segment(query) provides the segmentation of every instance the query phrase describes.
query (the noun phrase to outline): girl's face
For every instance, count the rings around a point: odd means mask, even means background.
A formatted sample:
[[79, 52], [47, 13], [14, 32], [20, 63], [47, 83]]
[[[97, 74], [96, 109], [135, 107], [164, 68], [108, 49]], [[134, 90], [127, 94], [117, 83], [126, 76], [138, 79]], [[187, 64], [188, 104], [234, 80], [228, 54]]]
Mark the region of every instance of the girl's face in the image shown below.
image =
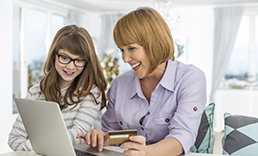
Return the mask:
[[[58, 52], [58, 55], [56, 55], [55, 62], [55, 68], [58, 73], [60, 76], [60, 87], [61, 89], [66, 87], [70, 85], [79, 74], [83, 71], [84, 67], [83, 65], [87, 64], [86, 63], [86, 61], [84, 59], [77, 55], [74, 55], [69, 52], [62, 49], [61, 48]], [[69, 61], [72, 59], [77, 59], [73, 61]], [[76, 67], [74, 63], [76, 63], [77, 66]], [[81, 66], [83, 67], [78, 67], [78, 65]]]
[[150, 68], [150, 62], [146, 54], [146, 52], [144, 48], [138, 44], [134, 43], [135, 44], [131, 44], [124, 46], [120, 47], [120, 49], [122, 53], [122, 57], [124, 62], [129, 64], [135, 72], [135, 74], [139, 79], [143, 79], [147, 75]]

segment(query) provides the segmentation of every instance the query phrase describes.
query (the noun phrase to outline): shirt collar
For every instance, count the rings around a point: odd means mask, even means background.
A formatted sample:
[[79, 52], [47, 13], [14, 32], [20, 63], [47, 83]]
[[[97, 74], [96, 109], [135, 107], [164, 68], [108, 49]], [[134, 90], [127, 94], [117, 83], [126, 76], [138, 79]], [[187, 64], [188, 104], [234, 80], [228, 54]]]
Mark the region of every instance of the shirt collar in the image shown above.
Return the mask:
[[[158, 85], [162, 85], [165, 88], [171, 91], [174, 91], [174, 86], [177, 64], [178, 64], [177, 62], [170, 59], [167, 62], [167, 66], [164, 74], [161, 80]], [[139, 97], [144, 98], [144, 96], [141, 89], [140, 81], [136, 76], [134, 73], [134, 77], [132, 81], [132, 87], [130, 97], [131, 98], [137, 94]]]
[[134, 77], [132, 81], [132, 85], [131, 88], [132, 86], [131, 90], [130, 99], [134, 97], [136, 94], [140, 97], [144, 99], [145, 98], [142, 92], [141, 88], [140, 81], [136, 76], [134, 73]]
[[159, 84], [163, 86], [165, 88], [171, 91], [174, 91], [174, 86], [176, 71], [177, 67], [177, 63], [178, 65], [177, 61], [174, 61], [170, 59], [167, 62], [167, 66], [164, 74]]

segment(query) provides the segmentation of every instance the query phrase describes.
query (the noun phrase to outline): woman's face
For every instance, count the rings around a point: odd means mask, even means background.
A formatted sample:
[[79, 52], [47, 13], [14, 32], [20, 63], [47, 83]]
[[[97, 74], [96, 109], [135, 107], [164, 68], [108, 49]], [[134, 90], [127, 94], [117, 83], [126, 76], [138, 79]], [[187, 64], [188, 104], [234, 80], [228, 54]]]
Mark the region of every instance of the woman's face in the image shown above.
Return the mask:
[[146, 54], [146, 52], [144, 48], [138, 44], [134, 43], [135, 44], [131, 44], [124, 46], [119, 47], [122, 53], [122, 57], [124, 62], [129, 64], [135, 72], [135, 75], [140, 79], [142, 79], [147, 75], [150, 68], [150, 62]]
[[83, 71], [84, 67], [79, 67], [75, 66], [74, 61], [72, 61], [71, 62], [67, 64], [67, 61], [68, 63], [70, 59], [77, 59], [75, 62], [81, 65], [80, 63], [81, 61], [85, 61], [84, 59], [77, 55], [74, 55], [69, 52], [62, 49], [61, 48], [58, 52], [58, 55], [55, 56], [55, 68], [58, 73], [60, 76], [60, 85], [61, 89], [66, 87], [70, 85], [79, 74]]

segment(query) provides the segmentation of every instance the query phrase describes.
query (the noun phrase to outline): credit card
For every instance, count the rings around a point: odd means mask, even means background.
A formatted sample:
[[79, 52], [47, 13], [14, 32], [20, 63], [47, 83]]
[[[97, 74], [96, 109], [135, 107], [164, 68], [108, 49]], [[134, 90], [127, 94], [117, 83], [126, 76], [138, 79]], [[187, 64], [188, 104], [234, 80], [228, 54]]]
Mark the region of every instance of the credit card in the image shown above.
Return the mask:
[[129, 141], [129, 137], [135, 135], [137, 135], [137, 129], [133, 129], [129, 130], [125, 130], [111, 131], [108, 132], [109, 136], [109, 144], [110, 144], [125, 143], [123, 142]]

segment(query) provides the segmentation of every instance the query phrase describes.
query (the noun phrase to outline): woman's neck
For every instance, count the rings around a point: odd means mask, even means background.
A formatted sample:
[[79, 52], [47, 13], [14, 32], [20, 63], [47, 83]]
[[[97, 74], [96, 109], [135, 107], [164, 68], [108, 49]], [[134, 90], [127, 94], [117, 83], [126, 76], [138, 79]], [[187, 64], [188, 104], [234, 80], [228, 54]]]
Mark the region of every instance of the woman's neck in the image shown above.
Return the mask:
[[161, 64], [153, 71], [153, 72], [142, 79], [139, 81], [142, 83], [150, 85], [154, 85], [155, 83], [155, 85], [154, 89], [158, 83], [159, 83], [163, 76], [165, 72], [167, 63], [165, 62]]
[[165, 62], [161, 64], [153, 71], [153, 72], [145, 77], [146, 78], [140, 79], [140, 82], [143, 93], [148, 101], [150, 100], [151, 94], [155, 89], [158, 84], [162, 78], [165, 72], [167, 63]]

